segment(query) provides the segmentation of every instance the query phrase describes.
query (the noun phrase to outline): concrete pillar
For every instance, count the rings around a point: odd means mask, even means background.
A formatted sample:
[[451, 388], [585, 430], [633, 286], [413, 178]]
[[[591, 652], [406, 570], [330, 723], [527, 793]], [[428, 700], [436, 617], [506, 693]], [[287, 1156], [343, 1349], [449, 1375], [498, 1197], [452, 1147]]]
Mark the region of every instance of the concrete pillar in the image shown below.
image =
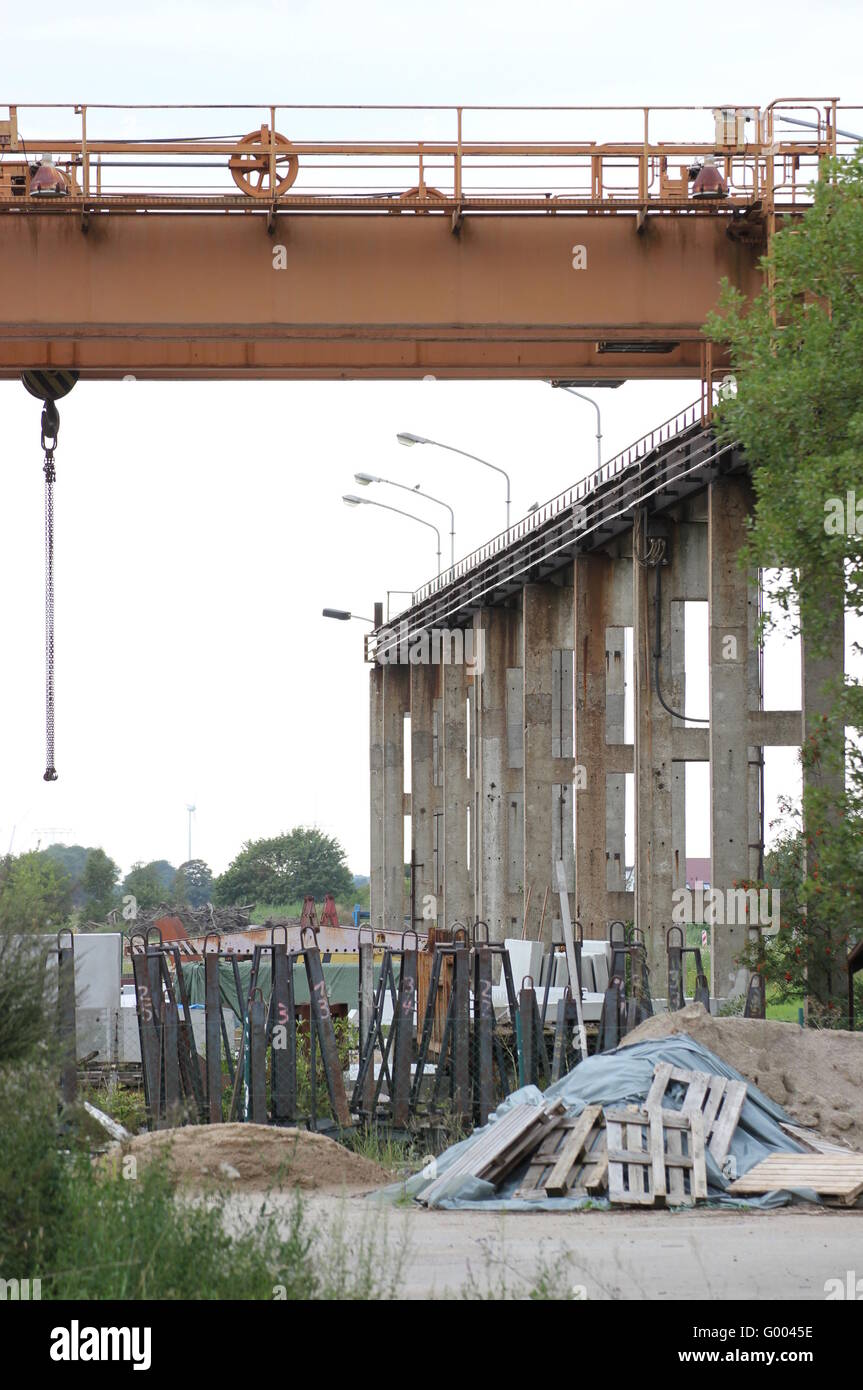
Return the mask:
[[[844, 631], [844, 579], [841, 554], [832, 571], [820, 576], [818, 606], [808, 598], [805, 573], [801, 575], [801, 644], [803, 723], [803, 740], [823, 733], [822, 722], [826, 715], [828, 726], [834, 724], [837, 687], [844, 677], [845, 636]], [[844, 965], [849, 922], [819, 912], [817, 894], [807, 902], [807, 933], [810, 943], [807, 967], [810, 993], [806, 1009], [813, 1000], [825, 1007], [832, 1004], [833, 1016], [843, 1017], [847, 1028], [847, 969]], [[835, 731], [835, 743], [820, 760], [803, 764], [804, 826], [808, 842], [806, 851], [807, 871], [812, 874], [819, 870], [818, 860], [820, 835], [829, 836], [831, 823], [841, 814], [840, 800], [844, 793], [844, 760], [833, 761], [844, 748], [844, 732]], [[813, 795], [822, 804], [812, 805]], [[817, 738], [818, 744], [823, 747], [823, 738]]]
[[404, 792], [404, 720], [410, 709], [410, 666], [393, 664], [383, 667], [383, 826], [382, 863], [383, 885], [383, 925], [387, 930], [403, 931], [406, 906], [404, 893], [405, 837], [404, 818], [410, 803]]
[[441, 665], [427, 662], [410, 666], [411, 762], [411, 842], [414, 884], [415, 930], [423, 931], [436, 924], [438, 915], [435, 852], [436, 816], [440, 809], [440, 790], [436, 776], [436, 709], [440, 693]]
[[625, 774], [632, 770], [633, 748], [625, 744], [625, 629], [632, 624], [631, 560], [597, 552], [579, 556], [574, 563], [575, 774], [575, 884], [576, 914], [588, 939], [604, 939], [609, 921], [632, 918], [632, 894], [625, 892]]
[[527, 584], [523, 591], [524, 761], [524, 890], [533, 889], [527, 934], [536, 937], [546, 886], [550, 891], [543, 935], [550, 942], [557, 910], [555, 860], [563, 858], [573, 912], [574, 868], [573, 780], [574, 766], [573, 708], [573, 634], [574, 630], [572, 568], [563, 571], [562, 583]]
[[455, 923], [471, 924], [474, 913], [474, 856], [467, 837], [472, 836], [474, 784], [469, 765], [468, 671], [464, 661], [442, 665], [443, 782], [442, 793], [443, 819], [443, 925], [450, 931]]
[[370, 671], [370, 925], [374, 931], [382, 930], [384, 925], [384, 899], [383, 882], [384, 846], [383, 703], [384, 676], [385, 668], [375, 663]]
[[476, 892], [478, 917], [488, 923], [490, 939], [496, 942], [521, 933], [523, 914], [524, 827], [523, 758], [523, 685], [520, 644], [520, 612], [510, 608], [489, 608], [475, 616], [475, 629], [483, 631], [483, 661], [476, 692], [476, 848]]
[[[731, 476], [710, 483], [708, 501], [708, 569], [710, 701], [711, 888], [721, 890], [723, 906], [729, 903], [729, 892], [748, 877], [750, 867], [749, 790], [751, 750], [748, 743], [749, 705], [751, 696], [750, 603], [757, 603], [757, 594], [749, 583], [749, 573], [738, 565], [738, 553], [745, 538], [745, 527], [752, 505], [751, 485], [747, 477]], [[719, 998], [734, 997], [746, 989], [749, 974], [737, 963], [749, 937], [746, 923], [715, 921], [711, 928], [712, 993]]]
[[[660, 701], [654, 689], [652, 656], [655, 632], [655, 597], [658, 568], [633, 560], [633, 622], [635, 702], [635, 813], [636, 847], [635, 924], [644, 934], [653, 982], [665, 980], [665, 932], [671, 920], [674, 873], [672, 819], [673, 814], [672, 717]], [[661, 614], [663, 659], [661, 663], [664, 699], [671, 709], [680, 709], [680, 696], [671, 659], [671, 628], [672, 566], [662, 566], [662, 595]], [[645, 513], [639, 511], [634, 518], [633, 539], [634, 556], [645, 557], [647, 547]], [[673, 555], [672, 543], [669, 538], [669, 555]]]

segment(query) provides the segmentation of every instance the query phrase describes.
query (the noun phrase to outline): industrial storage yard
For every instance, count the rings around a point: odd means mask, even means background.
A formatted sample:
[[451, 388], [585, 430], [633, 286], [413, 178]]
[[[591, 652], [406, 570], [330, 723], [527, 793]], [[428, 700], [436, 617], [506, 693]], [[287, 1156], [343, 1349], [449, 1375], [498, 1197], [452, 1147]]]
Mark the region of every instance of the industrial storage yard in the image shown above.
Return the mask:
[[[612, 14], [569, 4], [308, 5], [286, 0], [125, 11], [87, 0], [73, 14], [47, 0], [3, 26], [16, 84], [0, 94], [0, 570], [8, 676], [0, 691], [0, 1304], [15, 1301], [17, 1336], [43, 1375], [91, 1374], [94, 1363], [199, 1381], [365, 1371], [371, 1335], [421, 1368], [453, 1361], [451, 1317], [465, 1317], [470, 1363], [498, 1376], [502, 1348], [533, 1339], [533, 1362], [592, 1379], [662, 1377], [687, 1364], [808, 1365], [822, 1379], [853, 1357], [842, 1305], [863, 1299], [863, 105], [859, 92], [860, 13], [846, 0], [814, 18], [797, 0], [738, 13], [622, 0]], [[565, 1339], [529, 1303], [577, 1303]]]

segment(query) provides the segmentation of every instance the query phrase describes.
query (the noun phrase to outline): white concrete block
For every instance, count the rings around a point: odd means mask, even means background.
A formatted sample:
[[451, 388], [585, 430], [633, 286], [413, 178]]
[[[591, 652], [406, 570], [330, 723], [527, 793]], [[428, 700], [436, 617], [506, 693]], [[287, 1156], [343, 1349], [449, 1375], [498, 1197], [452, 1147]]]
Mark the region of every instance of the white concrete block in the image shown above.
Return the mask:
[[533, 979], [535, 987], [539, 987], [542, 963], [545, 952], [544, 943], [537, 941], [521, 940], [517, 938], [508, 938], [504, 943], [509, 952], [514, 986], [517, 994], [520, 989], [524, 978], [529, 975]]

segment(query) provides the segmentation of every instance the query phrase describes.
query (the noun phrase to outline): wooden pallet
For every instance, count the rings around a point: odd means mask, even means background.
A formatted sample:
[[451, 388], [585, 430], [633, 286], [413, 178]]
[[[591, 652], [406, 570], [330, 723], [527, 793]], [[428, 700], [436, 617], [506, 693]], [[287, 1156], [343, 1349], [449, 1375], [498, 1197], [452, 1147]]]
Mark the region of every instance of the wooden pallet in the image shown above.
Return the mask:
[[547, 1196], [590, 1195], [603, 1191], [607, 1183], [608, 1170], [604, 1123], [601, 1106], [588, 1106], [579, 1116], [562, 1116], [535, 1151], [522, 1183], [514, 1195], [519, 1198], [536, 1200]]
[[820, 1196], [833, 1198], [845, 1205], [852, 1206], [863, 1191], [863, 1154], [818, 1153], [806, 1154], [776, 1153], [758, 1163], [730, 1186], [729, 1191], [735, 1195], [758, 1194], [770, 1192], [809, 1189], [814, 1191]]
[[661, 1061], [654, 1067], [654, 1078], [645, 1105], [646, 1110], [661, 1107], [668, 1085], [676, 1082], [686, 1088], [681, 1113], [687, 1115], [701, 1113], [705, 1139], [710, 1153], [720, 1170], [729, 1150], [747, 1092], [746, 1083], [699, 1071], [686, 1070]]
[[525, 1103], [514, 1106], [496, 1121], [448, 1167], [446, 1171], [434, 1180], [417, 1198], [422, 1204], [433, 1205], [449, 1193], [458, 1178], [473, 1176], [497, 1185], [545, 1138], [550, 1129], [554, 1127], [564, 1110], [563, 1102], [558, 1101], [541, 1107]]
[[685, 1115], [680, 1111], [663, 1110], [657, 1107], [647, 1111], [632, 1107], [625, 1110], [605, 1110], [608, 1152], [609, 1197], [612, 1204], [690, 1206], [707, 1195], [703, 1124], [700, 1113]]

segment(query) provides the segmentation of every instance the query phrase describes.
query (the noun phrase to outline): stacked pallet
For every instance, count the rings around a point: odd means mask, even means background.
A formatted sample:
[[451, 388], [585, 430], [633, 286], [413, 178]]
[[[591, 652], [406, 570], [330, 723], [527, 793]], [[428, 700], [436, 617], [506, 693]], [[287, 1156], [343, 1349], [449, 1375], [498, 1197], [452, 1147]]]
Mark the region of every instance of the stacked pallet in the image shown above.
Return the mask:
[[[561, 1102], [539, 1106], [523, 1103], [512, 1107], [423, 1190], [418, 1199], [430, 1207], [457, 1193], [467, 1178], [477, 1178], [498, 1187], [519, 1168], [524, 1168], [514, 1197], [532, 1202], [561, 1197], [589, 1198], [607, 1195], [612, 1205], [689, 1206], [707, 1198], [706, 1151], [721, 1166], [729, 1149], [746, 1093], [745, 1084], [700, 1072], [684, 1071], [659, 1062], [644, 1105], [617, 1109], [588, 1104], [578, 1115], [568, 1114]], [[677, 1084], [683, 1092], [681, 1109], [666, 1105], [666, 1092]]]
[[[707, 1199], [706, 1154], [723, 1170], [746, 1097], [746, 1083], [661, 1062], [655, 1065], [652, 1083], [643, 1104], [624, 1106], [587, 1105], [578, 1115], [569, 1114], [560, 1100], [540, 1106], [524, 1103], [512, 1107], [425, 1188], [418, 1199], [430, 1207], [457, 1193], [467, 1178], [478, 1178], [497, 1187], [521, 1169], [514, 1197], [533, 1203], [549, 1198], [607, 1198], [612, 1206], [689, 1207]], [[863, 1194], [863, 1156], [822, 1141], [815, 1133], [786, 1123], [785, 1132], [808, 1151], [804, 1153], [774, 1153], [731, 1184], [730, 1194], [745, 1196], [780, 1191], [813, 1191], [828, 1201], [852, 1206]]]

